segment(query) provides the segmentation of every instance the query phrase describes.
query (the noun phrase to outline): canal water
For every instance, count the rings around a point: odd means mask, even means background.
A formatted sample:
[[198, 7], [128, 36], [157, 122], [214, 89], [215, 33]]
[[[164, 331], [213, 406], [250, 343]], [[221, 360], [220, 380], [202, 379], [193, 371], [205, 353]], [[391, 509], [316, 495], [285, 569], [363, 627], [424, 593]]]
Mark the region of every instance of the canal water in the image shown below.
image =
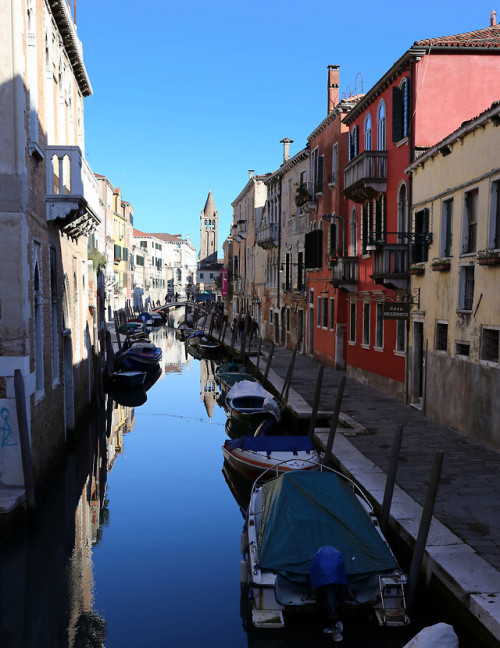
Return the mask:
[[[239, 582], [240, 538], [247, 487], [224, 467], [221, 447], [226, 437], [226, 413], [219, 404], [214, 361], [192, 358], [170, 328], [161, 328], [151, 337], [163, 350], [161, 374], [147, 392], [147, 400], [134, 408], [119, 394], [114, 396], [125, 405], [110, 400], [105, 412], [96, 415], [79, 436], [75, 448], [46, 489], [34, 523], [2, 545], [0, 577], [1, 648], [61, 647], [152, 648], [248, 647], [257, 648], [299, 648], [333, 646], [320, 621], [305, 617], [291, 621], [286, 630], [255, 631], [248, 622], [248, 602]], [[382, 631], [369, 619], [346, 625], [343, 646], [401, 648], [424, 624], [413, 624], [410, 629]]]

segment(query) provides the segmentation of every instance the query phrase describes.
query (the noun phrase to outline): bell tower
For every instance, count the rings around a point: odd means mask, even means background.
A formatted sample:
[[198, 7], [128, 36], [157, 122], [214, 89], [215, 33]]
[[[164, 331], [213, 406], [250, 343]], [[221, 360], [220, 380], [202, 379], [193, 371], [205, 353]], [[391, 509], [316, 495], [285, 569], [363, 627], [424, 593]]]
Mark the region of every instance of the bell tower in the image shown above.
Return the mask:
[[209, 263], [217, 263], [218, 231], [218, 213], [215, 207], [211, 191], [209, 191], [205, 206], [201, 213], [200, 220], [200, 238], [199, 267]]

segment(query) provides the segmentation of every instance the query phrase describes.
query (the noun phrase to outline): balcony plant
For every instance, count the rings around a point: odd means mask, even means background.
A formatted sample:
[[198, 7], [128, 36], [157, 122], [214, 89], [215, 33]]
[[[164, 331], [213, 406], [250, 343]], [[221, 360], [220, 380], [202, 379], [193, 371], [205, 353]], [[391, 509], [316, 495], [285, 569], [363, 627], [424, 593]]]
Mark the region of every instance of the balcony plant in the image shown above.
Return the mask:
[[412, 265], [409, 269], [408, 271], [410, 275], [423, 275], [425, 271], [425, 270], [424, 266], [416, 265]]
[[451, 263], [450, 259], [446, 258], [437, 258], [432, 261], [431, 265], [431, 269], [434, 271], [449, 271], [450, 269]]
[[306, 184], [301, 183], [297, 186], [295, 200], [296, 206], [300, 207], [312, 199], [311, 194], [310, 194]]
[[500, 264], [500, 250], [490, 249], [492, 248], [486, 248], [488, 249], [477, 251], [477, 260], [479, 265], [496, 265]]

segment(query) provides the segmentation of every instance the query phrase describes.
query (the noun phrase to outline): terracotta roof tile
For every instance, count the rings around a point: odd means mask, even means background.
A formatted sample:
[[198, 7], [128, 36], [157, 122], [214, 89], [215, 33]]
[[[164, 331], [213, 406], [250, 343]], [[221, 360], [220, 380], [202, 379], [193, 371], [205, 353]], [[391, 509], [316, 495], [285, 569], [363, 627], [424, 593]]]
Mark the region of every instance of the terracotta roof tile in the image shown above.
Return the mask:
[[480, 30], [448, 36], [431, 38], [417, 41], [413, 44], [416, 46], [446, 47], [454, 48], [455, 47], [480, 47], [495, 48], [500, 47], [500, 24], [487, 27]]

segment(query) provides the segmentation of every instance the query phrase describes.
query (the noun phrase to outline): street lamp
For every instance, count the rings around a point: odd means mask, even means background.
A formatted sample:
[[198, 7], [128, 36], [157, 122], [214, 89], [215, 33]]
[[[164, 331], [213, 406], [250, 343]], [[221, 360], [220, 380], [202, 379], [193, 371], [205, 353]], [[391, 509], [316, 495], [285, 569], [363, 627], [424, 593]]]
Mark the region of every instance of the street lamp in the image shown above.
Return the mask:
[[405, 239], [414, 243], [428, 248], [432, 242], [432, 232], [425, 233], [413, 232], [370, 232], [365, 250], [369, 252], [375, 251], [380, 244], [377, 240], [380, 235], [394, 235]]

